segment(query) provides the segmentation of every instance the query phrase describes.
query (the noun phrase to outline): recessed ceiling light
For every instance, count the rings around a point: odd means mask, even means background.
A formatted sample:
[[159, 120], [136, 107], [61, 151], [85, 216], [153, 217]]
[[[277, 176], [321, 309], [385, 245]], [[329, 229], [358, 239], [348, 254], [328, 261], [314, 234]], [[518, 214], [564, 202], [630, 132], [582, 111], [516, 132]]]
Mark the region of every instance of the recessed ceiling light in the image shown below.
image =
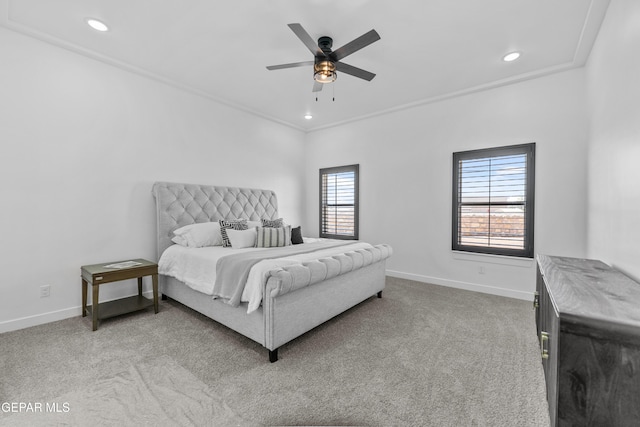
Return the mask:
[[92, 18], [87, 18], [86, 21], [87, 24], [94, 29], [101, 32], [105, 32], [109, 30], [108, 26], [106, 24], [99, 20]]
[[512, 52], [507, 54], [503, 57], [503, 61], [508, 62], [514, 61], [520, 57], [522, 53], [518, 52]]
[[310, 114], [307, 114], [303, 117], [307, 120], [310, 120], [314, 117]]

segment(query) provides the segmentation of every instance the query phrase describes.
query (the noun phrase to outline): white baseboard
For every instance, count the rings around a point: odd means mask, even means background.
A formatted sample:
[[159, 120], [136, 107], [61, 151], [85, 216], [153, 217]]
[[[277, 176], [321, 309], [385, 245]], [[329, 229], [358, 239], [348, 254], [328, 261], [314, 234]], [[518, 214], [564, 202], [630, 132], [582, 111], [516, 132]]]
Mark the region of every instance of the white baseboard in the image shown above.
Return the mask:
[[[513, 298], [522, 300], [533, 301], [533, 295], [532, 293], [477, 284], [414, 274], [390, 270], [385, 271], [388, 276], [448, 287], [472, 291], [489, 294]], [[8, 332], [48, 323], [82, 315], [82, 310], [81, 306], [69, 308], [36, 315], [0, 322], [0, 333]], [[152, 291], [147, 291], [142, 294], [148, 298], [152, 298]]]
[[8, 332], [57, 321], [81, 315], [82, 307], [72, 307], [74, 308], [69, 308], [46, 313], [0, 322], [0, 333]]
[[[44, 313], [11, 320], [0, 322], [0, 333], [8, 332], [57, 321], [82, 315], [82, 307], [78, 306], [69, 308], [45, 313]], [[153, 294], [152, 291], [146, 291], [142, 294], [148, 298], [152, 298]], [[108, 302], [106, 300], [100, 302]]]
[[410, 280], [437, 285], [489, 294], [529, 301], [533, 301], [533, 293], [478, 284], [451, 280], [396, 271], [390, 270], [385, 270], [388, 276]]

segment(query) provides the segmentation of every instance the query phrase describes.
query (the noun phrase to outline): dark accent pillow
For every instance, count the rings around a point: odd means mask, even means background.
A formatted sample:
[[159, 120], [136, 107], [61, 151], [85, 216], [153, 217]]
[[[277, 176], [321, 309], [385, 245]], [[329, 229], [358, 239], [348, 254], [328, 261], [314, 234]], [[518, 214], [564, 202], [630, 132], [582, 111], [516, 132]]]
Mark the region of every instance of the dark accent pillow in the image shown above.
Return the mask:
[[232, 246], [227, 234], [226, 229], [230, 228], [236, 230], [247, 230], [248, 228], [246, 219], [241, 219], [239, 220], [219, 220], [220, 227], [222, 238], [223, 243], [222, 247], [230, 247]]
[[284, 227], [284, 223], [283, 218], [277, 218], [279, 219], [272, 220], [266, 219], [262, 219], [262, 225], [263, 227], [274, 228], [280, 228]]
[[300, 244], [304, 243], [301, 231], [301, 226], [297, 226], [299, 227], [292, 228], [291, 231], [291, 243], [295, 245], [296, 244]]

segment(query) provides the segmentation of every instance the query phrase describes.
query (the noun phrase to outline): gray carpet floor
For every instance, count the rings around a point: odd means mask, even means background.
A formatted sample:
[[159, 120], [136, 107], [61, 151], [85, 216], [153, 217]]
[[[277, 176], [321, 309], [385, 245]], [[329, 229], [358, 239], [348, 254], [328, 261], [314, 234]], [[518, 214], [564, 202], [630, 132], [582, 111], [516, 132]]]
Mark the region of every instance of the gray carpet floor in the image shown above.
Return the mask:
[[[102, 321], [98, 331], [92, 332], [89, 318], [78, 317], [0, 335], [0, 402], [54, 402], [95, 384], [150, 361], [167, 360], [190, 373], [194, 382], [205, 384], [208, 395], [250, 424], [275, 425], [456, 426], [548, 426], [547, 404], [531, 303], [388, 277], [382, 300], [373, 297], [279, 349], [279, 362], [269, 364], [266, 349], [242, 336], [173, 301], [162, 301], [159, 313], [154, 315], [152, 310]], [[0, 410], [0, 425], [9, 425], [16, 415]], [[181, 421], [167, 420], [166, 425], [202, 425], [185, 418]], [[87, 403], [85, 398], [82, 402], [68, 402], [70, 412]], [[118, 421], [110, 420], [104, 425], [127, 425], [127, 418]], [[54, 426], [58, 421], [53, 413], [47, 420]], [[225, 425], [219, 420], [212, 419], [209, 425]]]

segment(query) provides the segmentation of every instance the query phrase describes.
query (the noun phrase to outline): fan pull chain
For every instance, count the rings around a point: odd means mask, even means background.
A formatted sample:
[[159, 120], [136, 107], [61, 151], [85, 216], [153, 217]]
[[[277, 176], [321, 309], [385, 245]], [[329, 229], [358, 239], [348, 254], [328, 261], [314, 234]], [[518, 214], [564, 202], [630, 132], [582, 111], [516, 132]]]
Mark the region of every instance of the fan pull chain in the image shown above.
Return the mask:
[[332, 101], [335, 102], [335, 83], [333, 83], [332, 86]]

